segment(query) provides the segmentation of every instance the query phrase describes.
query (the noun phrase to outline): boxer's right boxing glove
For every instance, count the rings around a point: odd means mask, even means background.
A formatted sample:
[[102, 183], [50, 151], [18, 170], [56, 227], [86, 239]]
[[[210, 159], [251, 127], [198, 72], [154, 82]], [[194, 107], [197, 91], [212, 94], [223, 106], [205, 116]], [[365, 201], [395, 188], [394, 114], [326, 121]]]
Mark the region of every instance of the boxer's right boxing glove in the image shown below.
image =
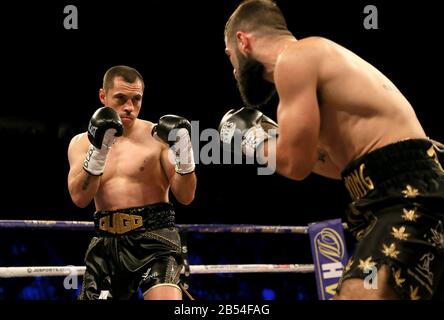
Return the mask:
[[258, 110], [254, 108], [247, 108], [245, 107], [238, 110], [232, 109], [226, 113], [220, 123], [219, 128], [220, 139], [223, 143], [230, 144], [236, 149], [236, 146], [232, 143], [236, 141], [235, 136], [238, 136], [241, 144], [242, 153], [248, 156], [254, 156], [257, 148], [260, 144], [269, 139], [277, 136], [278, 124]]
[[109, 107], [98, 108], [91, 118], [88, 128], [88, 138], [91, 143], [84, 161], [83, 167], [89, 174], [98, 176], [103, 174], [106, 158], [115, 138], [115, 137], [123, 135], [123, 125], [119, 116], [115, 110]]
[[176, 172], [181, 175], [185, 175], [194, 172], [195, 168], [195, 163], [191, 139], [191, 123], [186, 119], [180, 116], [174, 115], [164, 115], [159, 120], [157, 124], [155, 124], [152, 130], [152, 135], [157, 137], [170, 146], [170, 159], [175, 165]]

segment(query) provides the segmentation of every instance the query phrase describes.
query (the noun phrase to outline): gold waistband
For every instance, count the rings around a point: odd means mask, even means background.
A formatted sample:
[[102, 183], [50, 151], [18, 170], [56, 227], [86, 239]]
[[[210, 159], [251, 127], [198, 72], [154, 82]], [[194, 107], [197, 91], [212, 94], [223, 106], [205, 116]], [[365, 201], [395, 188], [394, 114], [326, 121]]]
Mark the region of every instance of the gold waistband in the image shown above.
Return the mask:
[[142, 216], [138, 215], [129, 214], [123, 213], [114, 213], [109, 215], [100, 217], [98, 226], [99, 230], [105, 231], [112, 234], [123, 234], [136, 229], [143, 225], [143, 220]]
[[[360, 199], [364, 197], [372, 190], [376, 188], [374, 181], [375, 181], [375, 177], [371, 177], [368, 172], [366, 172], [366, 163], [361, 163], [358, 167], [343, 177], [343, 181], [349, 193], [354, 201]], [[431, 158], [436, 164], [439, 171], [444, 172], [443, 166], [441, 164], [438, 158], [438, 153], [444, 153], [444, 145], [435, 141], [432, 141], [432, 144], [425, 152], [429, 158]], [[391, 164], [386, 164], [389, 166]], [[423, 158], [419, 159], [422, 160]]]

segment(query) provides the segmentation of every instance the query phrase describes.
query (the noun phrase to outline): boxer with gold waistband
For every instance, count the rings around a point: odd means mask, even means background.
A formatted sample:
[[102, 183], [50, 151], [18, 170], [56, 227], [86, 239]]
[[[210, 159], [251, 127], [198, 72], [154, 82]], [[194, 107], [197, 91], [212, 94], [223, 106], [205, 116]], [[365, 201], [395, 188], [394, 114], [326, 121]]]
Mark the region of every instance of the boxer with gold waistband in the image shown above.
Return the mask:
[[104, 106], [98, 109], [91, 118], [87, 132], [75, 136], [71, 141], [68, 151], [69, 165], [68, 186], [73, 202], [80, 207], [86, 207], [93, 199], [96, 207], [94, 218], [97, 235], [90, 243], [85, 259], [86, 269], [80, 299], [130, 299], [141, 289], [145, 299], [182, 299], [182, 294], [179, 285], [179, 275], [183, 265], [179, 233], [175, 225], [175, 213], [168, 197], [170, 188], [177, 201], [187, 205], [193, 200], [196, 186], [195, 166], [190, 136], [191, 124], [184, 118], [173, 115], [164, 116], [155, 124], [138, 118], [142, 103], [144, 88], [143, 78], [137, 70], [126, 66], [114, 66], [106, 72], [99, 97]]
[[[220, 125], [221, 139], [225, 142], [232, 141], [236, 127], [243, 136], [243, 153], [263, 155], [265, 159], [274, 157], [278, 174], [297, 180], [303, 180], [313, 172], [329, 178], [342, 179], [352, 199], [347, 217], [350, 226], [358, 241], [350, 262], [346, 267], [336, 299], [429, 299], [435, 297], [444, 285], [442, 277], [444, 270], [444, 173], [436, 152], [442, 151], [442, 145], [428, 138], [410, 103], [392, 82], [381, 72], [353, 52], [330, 40], [320, 37], [310, 37], [298, 40], [288, 29], [283, 13], [273, 0], [246, 0], [241, 3], [230, 17], [225, 27], [225, 51], [234, 69], [234, 75], [241, 95], [248, 108], [227, 112]], [[263, 125], [261, 112], [252, 115], [250, 108], [259, 108], [267, 103], [276, 92], [278, 96], [277, 123], [279, 134], [271, 135]], [[364, 281], [371, 271], [377, 271], [377, 285], [369, 288]]]

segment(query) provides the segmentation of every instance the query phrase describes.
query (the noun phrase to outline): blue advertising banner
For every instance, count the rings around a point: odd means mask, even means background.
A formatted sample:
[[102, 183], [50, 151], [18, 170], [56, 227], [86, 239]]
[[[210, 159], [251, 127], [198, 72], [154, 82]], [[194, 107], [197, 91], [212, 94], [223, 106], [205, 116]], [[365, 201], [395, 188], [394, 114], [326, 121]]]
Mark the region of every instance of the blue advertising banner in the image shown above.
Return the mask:
[[315, 271], [316, 280], [318, 292], [318, 296], [320, 300], [330, 300], [335, 294], [336, 289], [343, 272], [343, 266], [347, 263], [348, 257], [341, 219], [333, 219], [309, 224], [308, 229]]

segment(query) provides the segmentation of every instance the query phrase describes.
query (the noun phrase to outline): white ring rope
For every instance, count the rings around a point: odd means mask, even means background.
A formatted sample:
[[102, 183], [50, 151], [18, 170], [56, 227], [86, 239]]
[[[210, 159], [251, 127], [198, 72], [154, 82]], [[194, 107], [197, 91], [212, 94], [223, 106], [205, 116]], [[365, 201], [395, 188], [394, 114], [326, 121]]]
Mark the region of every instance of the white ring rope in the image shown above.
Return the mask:
[[[190, 265], [190, 274], [204, 274], [227, 273], [279, 273], [283, 272], [292, 273], [307, 273], [314, 272], [314, 265], [310, 264], [232, 264], [228, 265]], [[28, 277], [47, 276], [59, 276], [78, 275], [80, 276], [84, 274], [86, 267], [82, 266], [30, 266], [28, 267], [0, 267], [0, 278]]]
[[[314, 264], [227, 264], [225, 265], [190, 265], [188, 273], [193, 274], [243, 273], [309, 273], [314, 272]], [[185, 224], [176, 226], [182, 231], [187, 232], [214, 233], [285, 233], [308, 234], [308, 227], [304, 226], [280, 226], [246, 225], [210, 224]], [[86, 268], [83, 266], [30, 266], [26, 267], [0, 267], [0, 278], [28, 277], [47, 276], [72, 276], [77, 275], [82, 276]], [[0, 220], [0, 229], [14, 229], [29, 228], [33, 229], [74, 230], [94, 230], [94, 223], [90, 221], [68, 221], [46, 220]], [[185, 274], [185, 267], [181, 272]], [[346, 224], [342, 225], [347, 228]]]

